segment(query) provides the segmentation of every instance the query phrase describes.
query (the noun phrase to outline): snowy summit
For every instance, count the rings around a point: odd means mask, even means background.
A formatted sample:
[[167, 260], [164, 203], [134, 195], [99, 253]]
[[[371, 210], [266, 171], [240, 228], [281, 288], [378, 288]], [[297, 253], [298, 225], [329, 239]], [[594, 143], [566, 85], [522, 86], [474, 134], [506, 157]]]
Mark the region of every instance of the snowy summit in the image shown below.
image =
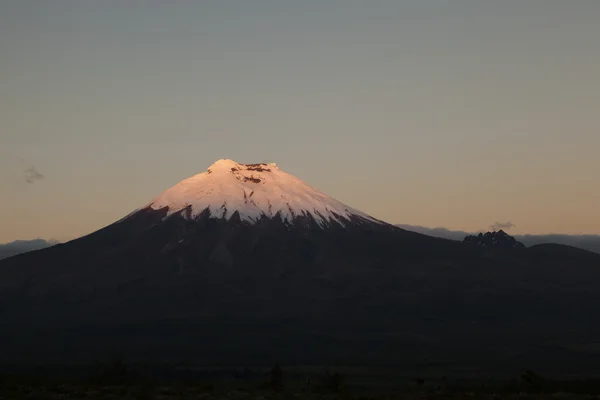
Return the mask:
[[156, 210], [167, 208], [167, 215], [180, 214], [185, 217], [194, 219], [204, 212], [209, 212], [210, 217], [229, 220], [236, 212], [241, 220], [252, 224], [263, 218], [281, 218], [282, 222], [293, 225], [296, 218], [302, 217], [314, 220], [322, 228], [334, 224], [345, 226], [348, 222], [387, 224], [342, 203], [310, 186], [301, 180], [279, 169], [275, 163], [243, 164], [227, 159], [223, 159], [214, 163], [204, 172], [184, 180], [156, 197], [148, 206]]

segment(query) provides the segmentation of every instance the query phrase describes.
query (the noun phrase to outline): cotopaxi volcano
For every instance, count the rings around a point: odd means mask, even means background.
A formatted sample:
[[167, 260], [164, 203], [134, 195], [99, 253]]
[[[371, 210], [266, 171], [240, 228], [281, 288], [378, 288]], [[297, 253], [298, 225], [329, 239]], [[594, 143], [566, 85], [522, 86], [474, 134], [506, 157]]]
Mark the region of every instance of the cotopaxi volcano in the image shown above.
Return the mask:
[[268, 364], [275, 360], [287, 363], [320, 364], [407, 364], [430, 360], [455, 360], [460, 364], [512, 363], [517, 356], [520, 364], [534, 346], [580, 346], [594, 342], [600, 331], [600, 322], [596, 317], [600, 301], [600, 256], [567, 246], [548, 245], [493, 250], [412, 233], [372, 217], [317, 190], [273, 164], [245, 164], [220, 159], [204, 172], [178, 183], [126, 217], [87, 236], [63, 244], [0, 261], [0, 352], [1, 362], [85, 362], [113, 353], [146, 362], [210, 364]]

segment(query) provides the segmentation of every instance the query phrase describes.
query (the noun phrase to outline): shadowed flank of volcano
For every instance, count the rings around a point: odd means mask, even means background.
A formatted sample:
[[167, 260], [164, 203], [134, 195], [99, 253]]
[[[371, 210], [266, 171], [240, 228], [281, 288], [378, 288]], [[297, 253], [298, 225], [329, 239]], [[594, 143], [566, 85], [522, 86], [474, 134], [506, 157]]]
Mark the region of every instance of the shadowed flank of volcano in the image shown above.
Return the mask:
[[[193, 180], [173, 187], [152, 202], [115, 223], [79, 239], [0, 261], [0, 316], [4, 324], [0, 334], [0, 363], [82, 362], [116, 352], [134, 360], [163, 363], [240, 364], [359, 364], [388, 365], [450, 362], [479, 368], [514, 367], [511, 360], [520, 353], [535, 354], [536, 347], [592, 349], [600, 331], [597, 310], [600, 306], [600, 255], [567, 246], [551, 245], [489, 249], [411, 232], [371, 218], [287, 175], [285, 184], [264, 166], [243, 166], [244, 172], [262, 183], [247, 182], [232, 170], [219, 172], [213, 168], [194, 180], [209, 184], [196, 186]], [[589, 366], [568, 364], [570, 371]]]

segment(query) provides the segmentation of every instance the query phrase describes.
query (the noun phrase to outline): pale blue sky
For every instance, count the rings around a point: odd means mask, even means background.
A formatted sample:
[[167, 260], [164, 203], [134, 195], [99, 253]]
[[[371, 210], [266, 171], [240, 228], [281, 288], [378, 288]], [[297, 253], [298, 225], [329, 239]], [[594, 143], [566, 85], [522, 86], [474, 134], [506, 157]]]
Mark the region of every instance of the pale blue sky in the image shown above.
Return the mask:
[[[421, 0], [407, 1], [307, 0], [169, 1], [147, 0], [0, 0], [0, 242], [34, 237], [67, 239], [88, 233], [110, 223], [146, 203], [170, 185], [201, 171], [221, 157], [243, 162], [275, 161], [285, 170], [342, 201], [390, 222], [473, 230], [484, 229], [495, 221], [513, 221], [518, 233], [600, 233], [600, 0]], [[26, 183], [25, 170], [33, 166], [46, 178]]]

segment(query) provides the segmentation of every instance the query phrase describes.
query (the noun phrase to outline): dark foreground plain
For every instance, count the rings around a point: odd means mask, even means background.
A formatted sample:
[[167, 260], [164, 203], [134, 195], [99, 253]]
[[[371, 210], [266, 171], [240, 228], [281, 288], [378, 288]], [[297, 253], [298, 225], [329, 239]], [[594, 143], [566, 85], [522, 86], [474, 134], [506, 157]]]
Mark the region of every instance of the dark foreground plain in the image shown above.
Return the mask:
[[140, 400], [161, 399], [230, 399], [234, 400], [253, 399], [419, 399], [596, 399], [600, 393], [600, 379], [586, 379], [575, 377], [550, 379], [527, 370], [517, 375], [503, 379], [473, 379], [411, 375], [395, 369], [360, 367], [340, 367], [335, 369], [320, 367], [282, 367], [277, 364], [269, 368], [226, 368], [202, 369], [154, 367], [126, 364], [121, 360], [116, 359], [105, 363], [97, 363], [93, 366], [65, 368], [51, 371], [42, 369], [2, 370], [0, 377], [0, 399], [136, 399]]

